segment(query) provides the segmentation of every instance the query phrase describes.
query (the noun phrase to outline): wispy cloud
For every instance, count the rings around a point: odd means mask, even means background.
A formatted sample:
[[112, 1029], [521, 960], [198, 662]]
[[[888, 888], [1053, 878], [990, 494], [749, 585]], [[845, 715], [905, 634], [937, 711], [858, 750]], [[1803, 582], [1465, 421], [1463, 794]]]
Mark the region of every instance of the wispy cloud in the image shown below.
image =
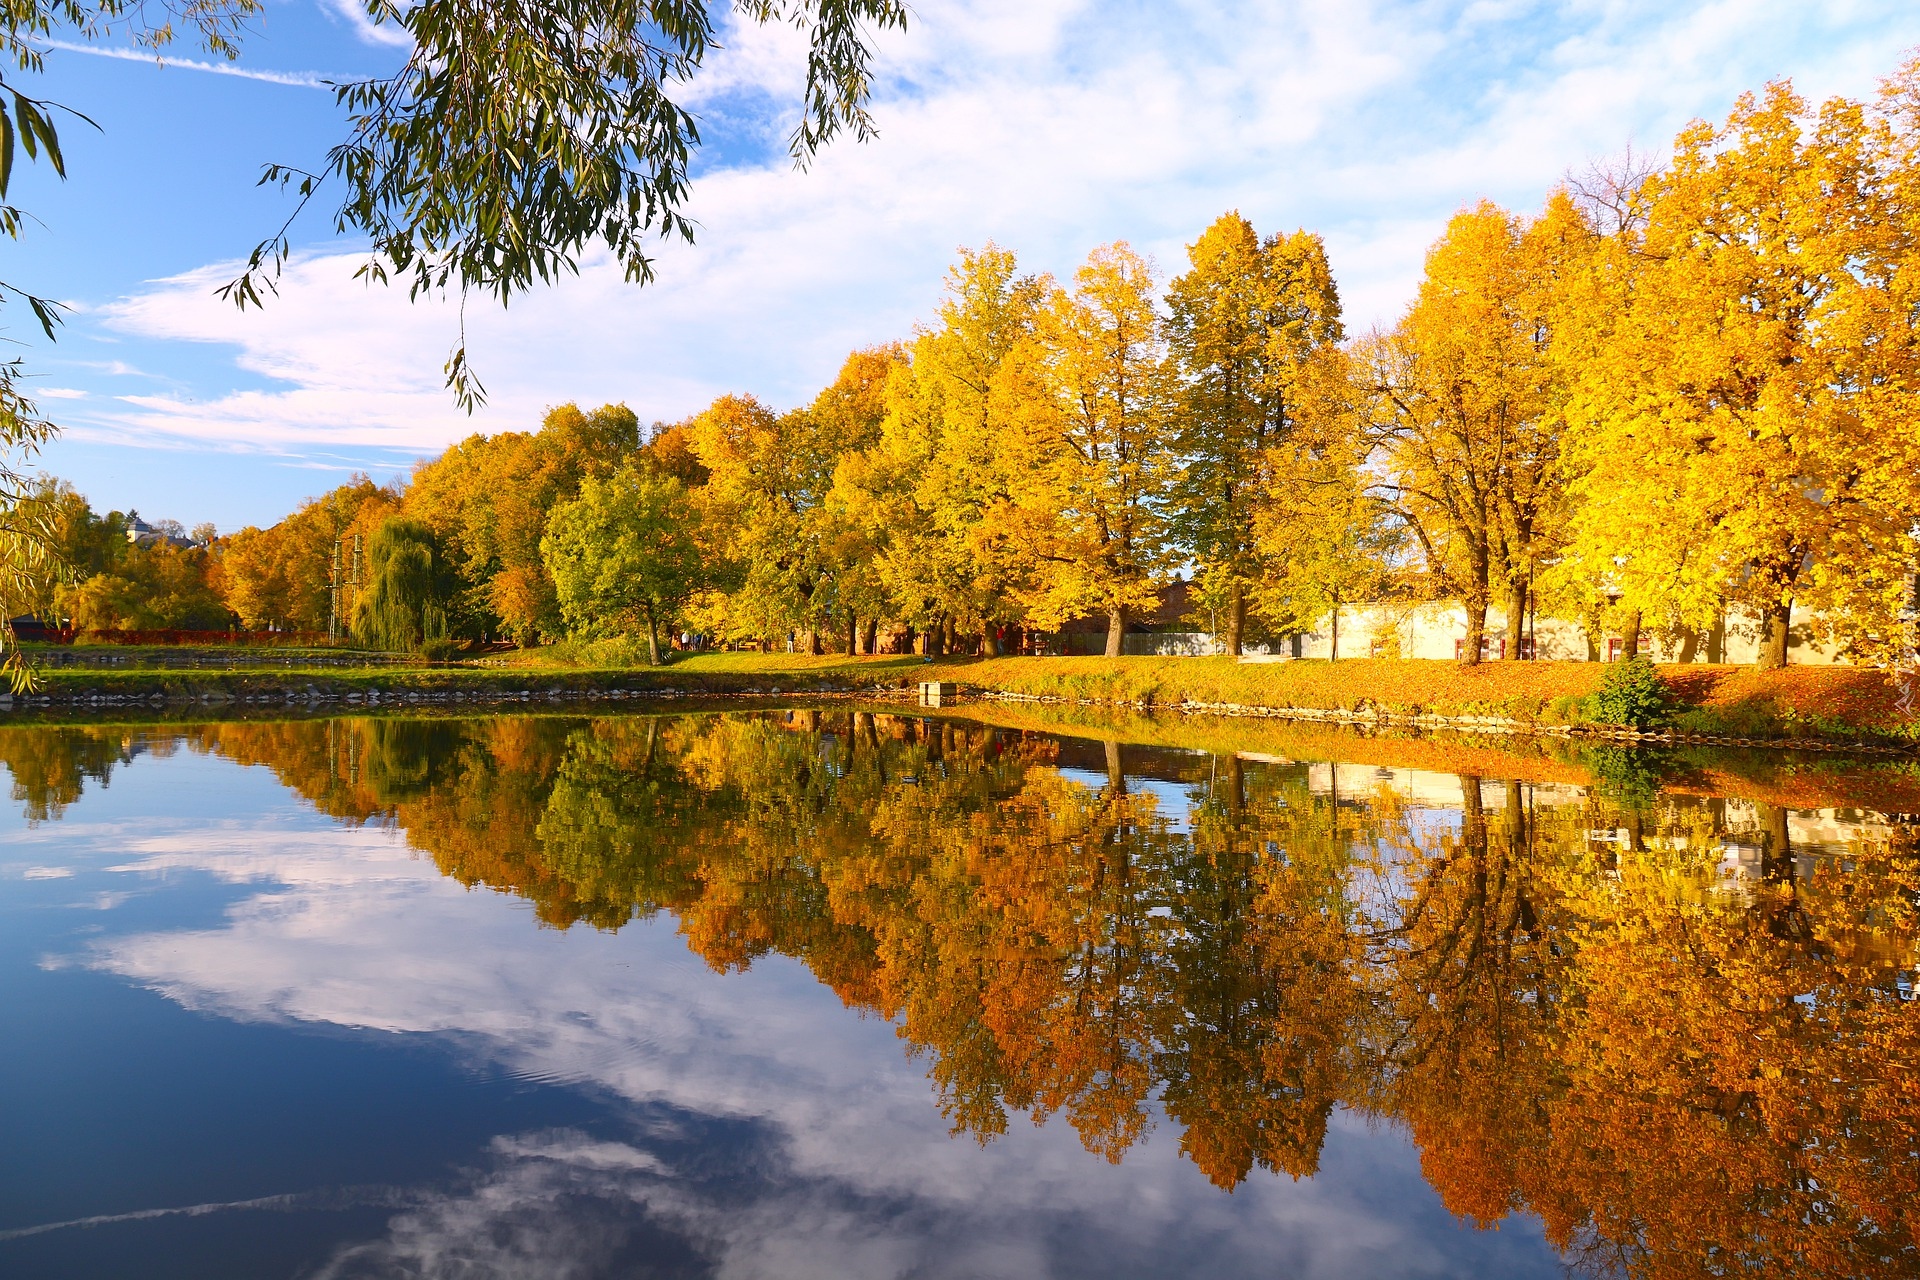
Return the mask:
[[322, 7], [328, 12], [342, 19], [365, 44], [395, 48], [410, 48], [413, 44], [412, 38], [405, 30], [388, 23], [375, 23], [360, 0], [323, 0]]
[[46, 48], [84, 55], [234, 77], [288, 86], [321, 89], [330, 88], [330, 78], [317, 72], [264, 70], [235, 64], [176, 57], [148, 51], [45, 39], [42, 43]]

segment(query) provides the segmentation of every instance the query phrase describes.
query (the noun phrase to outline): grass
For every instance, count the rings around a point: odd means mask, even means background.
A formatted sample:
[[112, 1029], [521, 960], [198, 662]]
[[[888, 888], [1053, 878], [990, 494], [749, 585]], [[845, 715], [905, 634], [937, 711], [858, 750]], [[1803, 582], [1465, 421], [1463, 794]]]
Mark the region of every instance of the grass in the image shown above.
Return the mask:
[[[203, 658], [225, 656], [229, 665], [187, 668], [166, 663], [164, 654], [125, 649], [126, 663], [109, 668], [48, 668], [41, 671], [42, 692], [61, 698], [87, 694], [180, 697], [314, 691], [329, 694], [464, 691], [481, 693], [579, 691], [598, 689], [665, 690], [694, 694], [789, 693], [904, 686], [931, 678], [996, 692], [1112, 706], [1231, 706], [1405, 718], [1430, 716], [1531, 728], [1591, 725], [1589, 699], [1607, 668], [1597, 663], [1491, 662], [1473, 668], [1438, 660], [1364, 659], [1245, 663], [1222, 657], [1025, 657], [993, 659], [731, 653], [678, 654], [663, 667], [646, 666], [644, 643], [616, 640], [562, 644], [454, 665], [409, 665], [369, 655], [362, 666], [336, 666], [340, 651], [294, 654], [243, 649], [195, 651]], [[1871, 667], [1796, 667], [1778, 671], [1696, 664], [1658, 669], [1680, 705], [1674, 728], [1727, 737], [1920, 743], [1920, 689]]]

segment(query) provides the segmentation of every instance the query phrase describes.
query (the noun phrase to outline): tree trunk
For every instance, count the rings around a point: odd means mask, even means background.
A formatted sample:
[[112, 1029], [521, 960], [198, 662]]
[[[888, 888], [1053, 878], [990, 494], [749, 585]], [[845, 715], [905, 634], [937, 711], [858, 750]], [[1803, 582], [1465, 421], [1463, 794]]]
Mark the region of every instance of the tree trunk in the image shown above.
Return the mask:
[[1228, 609], [1227, 652], [1235, 657], [1242, 656], [1245, 629], [1246, 609], [1244, 585], [1236, 580], [1232, 585]]
[[1630, 660], [1638, 654], [1643, 622], [1642, 610], [1636, 609], [1629, 613], [1623, 626], [1622, 645], [1622, 660]]
[[650, 665], [660, 666], [659, 628], [654, 611], [649, 607], [646, 612], [646, 619], [648, 632], [649, 658]]
[[1337, 601], [1333, 606], [1331, 611], [1330, 646], [1330, 661], [1337, 661], [1339, 657], [1339, 633], [1340, 607]]
[[930, 657], [944, 656], [944, 619], [936, 618], [924, 634], [923, 655]]
[[1791, 598], [1777, 603], [1769, 603], [1763, 612], [1764, 635], [1757, 665], [1762, 669], [1780, 669], [1788, 665], [1788, 647], [1792, 605]]
[[1485, 593], [1481, 591], [1469, 597], [1466, 603], [1467, 625], [1467, 634], [1463, 644], [1460, 660], [1463, 665], [1476, 666], [1480, 664], [1482, 647], [1485, 637], [1488, 603]]
[[877, 655], [878, 633], [878, 624], [877, 619], [869, 619], [865, 627], [863, 652], [869, 656]]
[[910, 624], [905, 624], [903, 628], [903, 635], [904, 653], [909, 654], [917, 653], [920, 642], [920, 636]]
[[1110, 611], [1108, 632], [1105, 655], [1110, 658], [1121, 657], [1126, 624], [1126, 614], [1124, 608], [1116, 607]]
[[804, 633], [802, 651], [811, 656], [820, 656], [823, 652], [820, 635], [817, 629], [809, 629]]
[[858, 629], [857, 619], [853, 611], [849, 609], [846, 616], [846, 627], [844, 635], [842, 652], [843, 656], [853, 656], [857, 653]]
[[994, 658], [1001, 656], [1001, 646], [992, 622], [983, 624], [982, 635], [982, 652], [985, 657]]
[[1522, 639], [1529, 591], [1527, 583], [1523, 580], [1510, 585], [1507, 609], [1507, 649], [1504, 656], [1508, 660], [1522, 660]]

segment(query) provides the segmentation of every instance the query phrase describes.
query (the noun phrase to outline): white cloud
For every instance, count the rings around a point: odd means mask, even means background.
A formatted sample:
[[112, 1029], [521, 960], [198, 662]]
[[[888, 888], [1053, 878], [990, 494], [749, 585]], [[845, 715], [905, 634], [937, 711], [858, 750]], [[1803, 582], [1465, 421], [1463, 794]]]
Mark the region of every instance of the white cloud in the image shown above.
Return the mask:
[[125, 338], [232, 345], [241, 378], [186, 394], [136, 396], [71, 421], [140, 438], [293, 449], [329, 442], [431, 450], [472, 431], [526, 426], [553, 402], [625, 400], [645, 418], [679, 418], [724, 391], [750, 391], [782, 404], [806, 399], [851, 348], [901, 336], [932, 311], [953, 248], [996, 239], [1039, 269], [1068, 272], [1093, 245], [1124, 237], [1176, 270], [1188, 241], [1221, 210], [1238, 207], [1264, 229], [1304, 225], [1326, 233], [1354, 329], [1394, 318], [1411, 293], [1424, 251], [1453, 210], [1482, 196], [1528, 208], [1565, 172], [1629, 143], [1657, 151], [1689, 117], [1723, 115], [1738, 90], [1790, 72], [1810, 91], [1865, 93], [1920, 33], [1920, 15], [1886, 2], [1815, 8], [1792, 0], [1717, 0], [1681, 8], [1651, 0], [1595, 0], [1571, 6], [1298, 0], [1280, 5], [1091, 6], [1079, 0], [927, 0], [907, 34], [884, 37], [874, 145], [835, 144], [808, 173], [797, 173], [781, 151], [788, 119], [764, 122], [770, 104], [790, 110], [803, 69], [799, 40], [788, 27], [737, 29], [691, 87], [691, 102], [712, 116], [719, 155], [748, 154], [699, 177], [691, 210], [702, 226], [698, 247], [662, 246], [659, 284], [635, 290], [604, 260], [503, 312], [478, 299], [468, 309], [471, 356], [492, 394], [492, 408], [473, 420], [453, 410], [439, 373], [458, 327], [452, 309], [353, 284], [354, 254], [325, 251], [298, 259], [267, 312], [241, 314], [211, 296], [230, 264], [167, 280], [100, 310], [99, 321]]
[[370, 45], [397, 48], [412, 48], [413, 40], [405, 30], [390, 23], [374, 23], [368, 13], [366, 6], [358, 0], [322, 0], [323, 10], [345, 22], [362, 42]]

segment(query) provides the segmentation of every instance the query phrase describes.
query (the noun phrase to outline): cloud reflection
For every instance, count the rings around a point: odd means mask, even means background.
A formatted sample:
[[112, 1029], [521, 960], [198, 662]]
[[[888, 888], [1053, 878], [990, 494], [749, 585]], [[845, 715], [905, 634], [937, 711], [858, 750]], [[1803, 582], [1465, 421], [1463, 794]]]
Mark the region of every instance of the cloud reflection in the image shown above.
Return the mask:
[[987, 1147], [950, 1136], [919, 1065], [906, 1060], [890, 1023], [850, 1011], [796, 961], [768, 956], [746, 972], [721, 976], [690, 956], [666, 923], [642, 921], [615, 934], [538, 928], [522, 902], [460, 887], [377, 828], [296, 830], [231, 822], [212, 830], [185, 825], [131, 841], [119, 865], [127, 874], [196, 871], [230, 883], [262, 884], [212, 928], [143, 933], [100, 941], [92, 963], [197, 1010], [243, 1019], [443, 1036], [481, 1070], [602, 1090], [632, 1109], [669, 1111], [683, 1126], [617, 1139], [573, 1133], [502, 1137], [462, 1187], [426, 1193], [379, 1238], [341, 1251], [322, 1274], [339, 1277], [718, 1275], [733, 1277], [999, 1276], [1193, 1273], [1380, 1277], [1552, 1272], [1550, 1256], [1531, 1226], [1495, 1233], [1458, 1232], [1424, 1186], [1405, 1142], [1336, 1117], [1320, 1177], [1299, 1182], [1261, 1176], [1224, 1197], [1167, 1141], [1147, 1141], [1115, 1167], [1089, 1157], [1069, 1125], [1017, 1126]]

